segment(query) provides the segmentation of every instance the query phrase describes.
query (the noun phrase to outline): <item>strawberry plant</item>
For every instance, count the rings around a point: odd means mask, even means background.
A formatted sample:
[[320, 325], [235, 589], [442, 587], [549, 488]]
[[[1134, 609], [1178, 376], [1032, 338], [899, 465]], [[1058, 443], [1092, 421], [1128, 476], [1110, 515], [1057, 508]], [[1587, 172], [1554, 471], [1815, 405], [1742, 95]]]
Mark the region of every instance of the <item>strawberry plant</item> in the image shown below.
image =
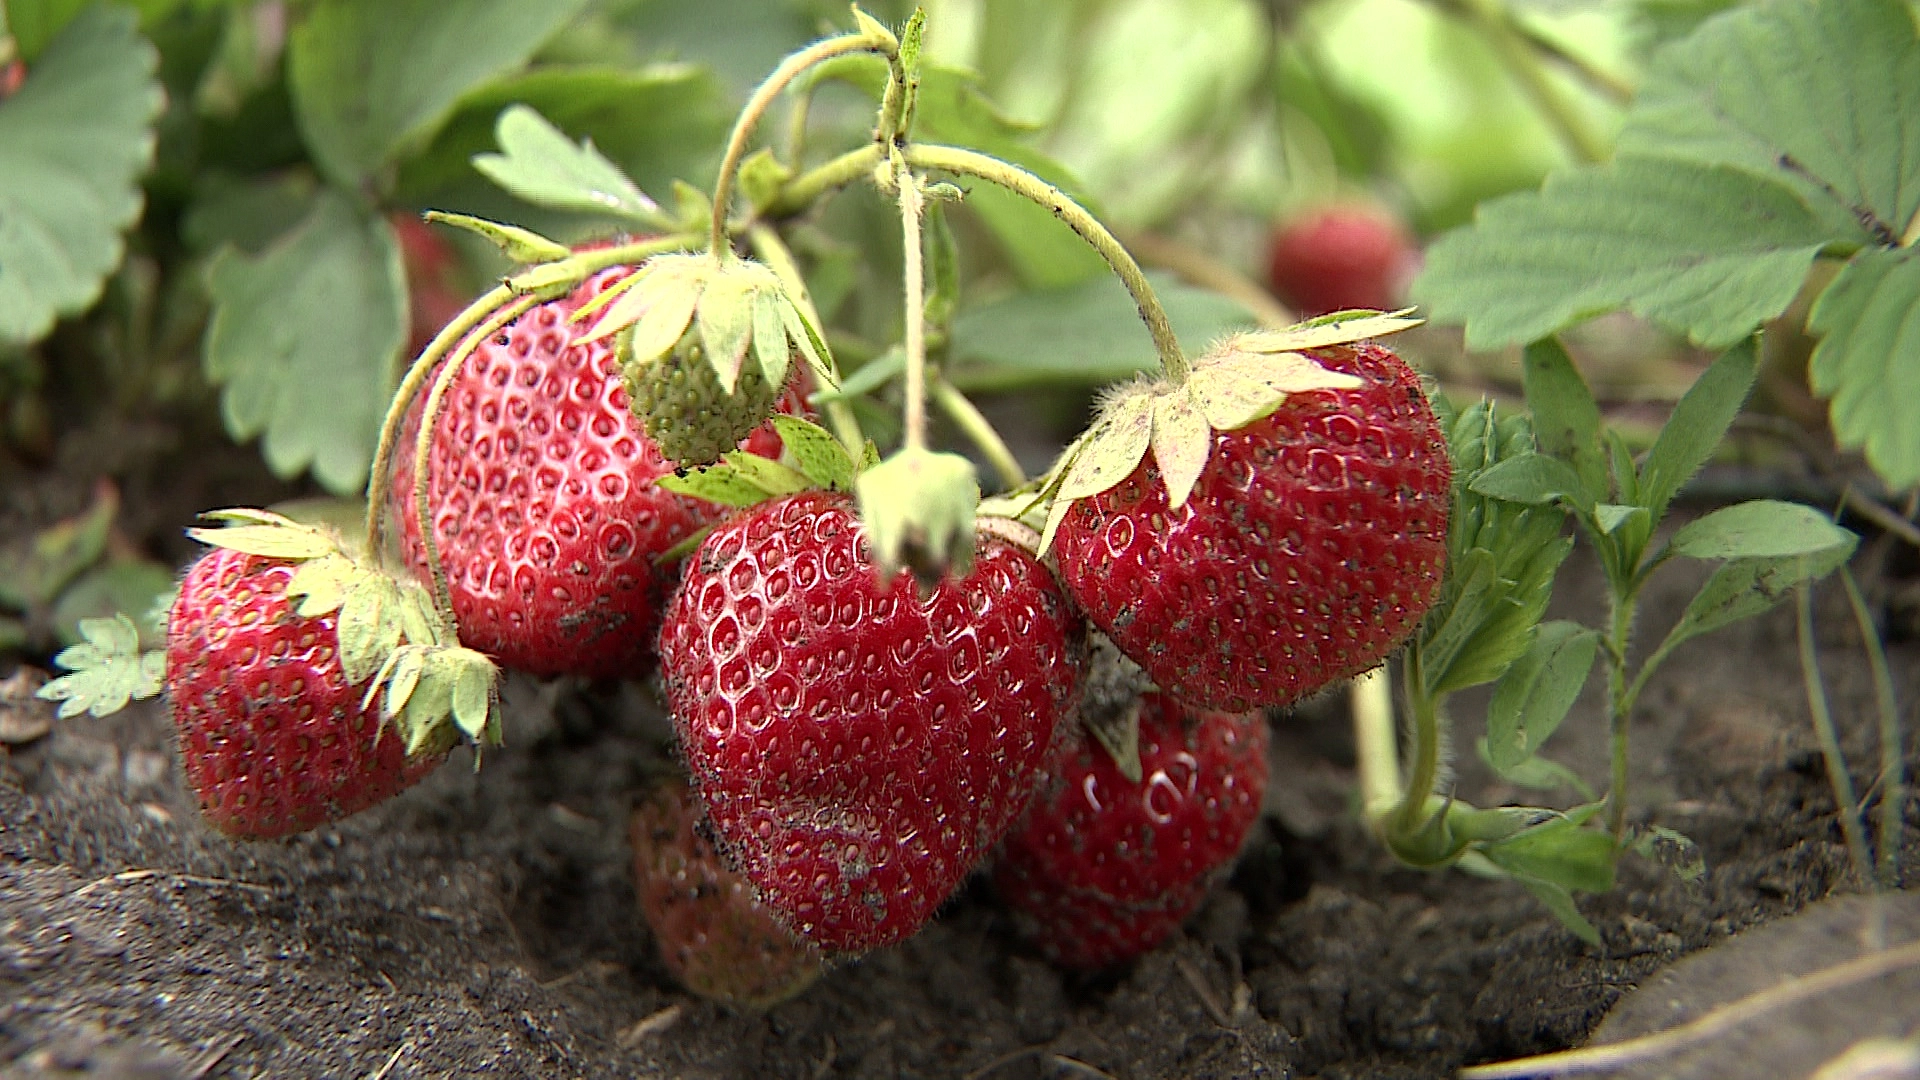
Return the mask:
[[[283, 67], [245, 85], [290, 111], [298, 138], [275, 151], [300, 169], [190, 184], [205, 312], [200, 359], [233, 437], [259, 438], [273, 471], [367, 497], [354, 531], [256, 509], [217, 511], [170, 610], [164, 647], [143, 652], [132, 621], [85, 622], [43, 695], [95, 716], [164, 692], [205, 818], [233, 837], [280, 837], [358, 812], [420, 780], [461, 744], [500, 741], [499, 671], [659, 681], [697, 808], [661, 802], [634, 829], [643, 902], [677, 977], [710, 997], [769, 1003], [815, 976], [823, 959], [907, 939], [997, 854], [1000, 895], [1056, 960], [1096, 968], [1150, 949], [1195, 910], [1249, 832], [1268, 775], [1266, 713], [1393, 662], [1410, 740], [1403, 758], [1391, 710], [1362, 710], [1358, 741], [1364, 813], [1388, 851], [1415, 867], [1463, 866], [1520, 883], [1589, 940], [1574, 894], [1610, 889], [1619, 859], [1678, 837], [1631, 813], [1627, 732], [1642, 690], [1682, 642], [1762, 611], [1848, 560], [1856, 538], [1817, 509], [1776, 500], [1745, 501], [1673, 527], [1675, 497], [1721, 444], [1758, 378], [1757, 325], [1785, 311], [1817, 258], [1847, 260], [1812, 308], [1814, 389], [1835, 394], [1834, 431], [1898, 487], [1920, 480], [1908, 434], [1862, 381], [1905, 385], [1915, 162], [1880, 106], [1910, 104], [1919, 46], [1897, 0], [1760, 4], [1710, 20], [1661, 49], [1612, 163], [1585, 166], [1498, 202], [1438, 245], [1414, 293], [1478, 344], [1522, 344], [1526, 411], [1439, 394], [1409, 361], [1418, 317], [1320, 273], [1294, 299], [1325, 314], [1283, 326], [1206, 287], [1147, 273], [1070, 170], [985, 101], [977, 76], [940, 62], [921, 11], [892, 28], [869, 15], [778, 60], [722, 136], [694, 75], [522, 68], [586, 6], [348, 2], [305, 9], [285, 35]], [[0, 119], [51, 160], [78, 72], [110, 66], [88, 137], [98, 214], [0, 164], [0, 209], [47, 220], [68, 275], [22, 280], [20, 238], [0, 231], [0, 333], [26, 341], [89, 305], [118, 260], [161, 107], [151, 54], [130, 13], [97, 7], [47, 31]], [[1623, 306], [1720, 351], [1643, 452], [1609, 422], [1556, 332]], [[1093, 418], [1036, 477], [972, 396], [978, 390], [1105, 385]], [[1480, 755], [1504, 780], [1581, 793], [1576, 805], [1473, 807], [1450, 788], [1452, 695], [1491, 683]], [[1706, 76], [1761, 39], [1780, 50], [1862, 48], [1861, 69], [1792, 102]], [[1606, 688], [1612, 755], [1605, 794], [1541, 753], [1598, 666]], [[1719, 564], [1689, 609], [1644, 653], [1633, 637], [1647, 581], [1679, 558]], [[1543, 618], [1573, 530], [1593, 551], [1608, 585], [1602, 626]], [[1151, 223], [1170, 201], [1162, 180], [1089, 155], [1118, 217]], [[411, 320], [447, 300], [449, 243], [486, 251], [497, 282], [455, 312]], [[666, 115], [720, 144], [713, 174], [644, 143]], [[1086, 662], [1097, 630], [1145, 676], [1103, 704]], [[1531, 82], [1566, 145], [1595, 158], [1592, 126]], [[1168, 143], [1199, 136], [1204, 100], [1160, 119]], [[986, 239], [1005, 257], [1005, 275], [969, 272]], [[1224, 45], [1213, 63], [1228, 98], [1242, 57]], [[836, 212], [887, 219], [878, 227], [835, 236]], [[1406, 252], [1365, 254], [1373, 280]], [[1836, 159], [1813, 131], [1858, 139]], [[859, 131], [832, 117], [857, 99]]]

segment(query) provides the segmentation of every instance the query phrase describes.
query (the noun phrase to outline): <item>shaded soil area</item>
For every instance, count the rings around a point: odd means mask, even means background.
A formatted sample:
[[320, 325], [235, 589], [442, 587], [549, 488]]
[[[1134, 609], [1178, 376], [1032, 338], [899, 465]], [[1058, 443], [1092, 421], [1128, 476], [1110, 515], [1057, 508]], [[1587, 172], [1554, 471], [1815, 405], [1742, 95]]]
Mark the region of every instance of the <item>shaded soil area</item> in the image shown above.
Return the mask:
[[[1680, 956], [1857, 886], [1806, 710], [1791, 607], [1686, 645], [1648, 689], [1634, 727], [1638, 819], [1674, 828], [1697, 842], [1708, 872], [1691, 884], [1653, 862], [1628, 860], [1618, 889], [1580, 904], [1605, 937], [1599, 948], [1580, 943], [1518, 887], [1458, 873], [1411, 872], [1387, 859], [1356, 819], [1345, 700], [1330, 694], [1274, 721], [1273, 779], [1265, 811], [1235, 873], [1175, 941], [1122, 970], [1095, 977], [1062, 974], [1033, 956], [982, 885], [964, 890], [926, 932], [902, 946], [844, 963], [799, 998], [764, 1013], [731, 1011], [677, 991], [656, 956], [636, 909], [625, 830], [630, 809], [671, 765], [666, 723], [643, 687], [509, 684], [508, 745], [476, 766], [465, 752], [419, 787], [379, 809], [286, 843], [233, 843], [202, 827], [180, 779], [164, 709], [150, 703], [106, 719], [79, 718], [0, 754], [0, 1076], [191, 1077], [680, 1077], [867, 1078], [1442, 1077], [1458, 1066], [1579, 1044], [1617, 1000]], [[1829, 690], [1862, 791], [1874, 791], [1873, 690], [1846, 610], [1823, 603], [1818, 625]], [[200, 507], [274, 497], [271, 483], [237, 465], [232, 476], [175, 486], [123, 475], [133, 531], [169, 536]], [[1604, 777], [1605, 722], [1592, 695], [1556, 737], [1556, 755], [1590, 778]], [[1676, 567], [1648, 597], [1644, 638], [1665, 631], [1706, 571]], [[1484, 805], [1526, 798], [1472, 766], [1472, 722], [1462, 722], [1460, 794]], [[11, 479], [0, 534], [72, 510]], [[1592, 616], [1600, 601], [1598, 573], [1581, 563], [1555, 599], [1563, 614]], [[1892, 660], [1902, 702], [1920, 701], [1920, 648], [1896, 642]], [[1920, 799], [1908, 798], [1906, 866], [1920, 865]]]

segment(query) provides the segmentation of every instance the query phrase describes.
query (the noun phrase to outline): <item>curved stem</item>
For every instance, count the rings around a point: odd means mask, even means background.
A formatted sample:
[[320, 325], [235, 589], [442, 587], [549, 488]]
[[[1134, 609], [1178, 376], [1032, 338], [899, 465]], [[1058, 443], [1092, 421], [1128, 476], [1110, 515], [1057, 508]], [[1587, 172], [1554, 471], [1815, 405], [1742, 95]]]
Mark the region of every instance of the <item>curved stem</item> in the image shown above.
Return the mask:
[[825, 39], [787, 57], [753, 92], [737, 118], [729, 138], [714, 189], [710, 241], [711, 250], [718, 253], [724, 250], [727, 240], [727, 220], [734, 182], [752, 132], [777, 97], [797, 77], [811, 67], [835, 57], [857, 52], [878, 52], [891, 58], [898, 44], [881, 41], [865, 31]]
[[1867, 654], [1879, 718], [1879, 737], [1881, 754], [1880, 801], [1882, 814], [1877, 856], [1880, 884], [1886, 890], [1898, 887], [1898, 862], [1902, 847], [1903, 815], [1906, 798], [1904, 741], [1900, 725], [1894, 688], [1883, 647], [1871, 613], [1849, 568], [1843, 565], [1839, 574]]
[[995, 470], [1005, 488], [1010, 491], [1018, 489], [1026, 484], [1028, 479], [1020, 463], [990, 422], [964, 394], [943, 378], [936, 376], [932, 384], [933, 401], [976, 447]]
[[411, 365], [396, 389], [383, 422], [371, 468], [365, 522], [367, 557], [377, 561], [383, 540], [384, 507], [391, 485], [392, 460], [407, 409], [438, 362], [472, 330], [504, 305], [512, 302], [514, 294], [507, 286], [501, 285], [489, 291], [465, 309], [441, 330]]
[[903, 450], [924, 451], [926, 440], [926, 373], [924, 255], [922, 241], [922, 219], [924, 212], [924, 194], [914, 173], [903, 164], [895, 162], [894, 177], [903, 232], [904, 268], [905, 365], [904, 382]]
[[1538, 54], [1511, 25], [1503, 0], [1467, 0], [1457, 4], [1476, 25], [1510, 75], [1575, 158], [1585, 163], [1596, 163], [1607, 159], [1608, 142], [1550, 78]]
[[[391, 484], [392, 459], [406, 412], [440, 360], [476, 327], [520, 295], [510, 284], [499, 285], [473, 302], [441, 330], [410, 366], [395, 391], [383, 421], [370, 474], [365, 529], [368, 557], [377, 559], [381, 550], [385, 505]], [[583, 281], [592, 274], [612, 266], [641, 261], [656, 254], [685, 247], [694, 238], [675, 235], [581, 251], [559, 263], [549, 265], [568, 269], [568, 277]]]
[[1382, 666], [1355, 678], [1350, 685], [1350, 706], [1355, 732], [1355, 748], [1364, 817], [1376, 828], [1399, 805], [1403, 797], [1391, 685], [1387, 668]]
[[1409, 650], [1403, 672], [1403, 691], [1410, 713], [1409, 721], [1414, 738], [1410, 772], [1390, 827], [1393, 832], [1403, 835], [1411, 834], [1422, 826], [1421, 816], [1427, 809], [1430, 797], [1439, 783], [1442, 734], [1442, 719], [1435, 701], [1424, 690], [1420, 659], [1416, 651]]
[[457, 639], [457, 622], [453, 613], [449, 587], [432, 528], [429, 458], [432, 440], [444, 402], [446, 392], [479, 345], [540, 302], [539, 296], [526, 295], [499, 309], [473, 333], [468, 336], [440, 368], [425, 402], [414, 446], [413, 475], [414, 507], [433, 585], [436, 608], [445, 624]]
[[987, 155], [960, 148], [930, 144], [911, 144], [903, 149], [906, 161], [910, 166], [976, 177], [996, 184], [1044, 207], [1076, 232], [1105, 259], [1129, 291], [1154, 342], [1166, 376], [1177, 383], [1185, 380], [1190, 368], [1159, 299], [1135, 259], [1099, 221], [1065, 193], [1031, 173]]

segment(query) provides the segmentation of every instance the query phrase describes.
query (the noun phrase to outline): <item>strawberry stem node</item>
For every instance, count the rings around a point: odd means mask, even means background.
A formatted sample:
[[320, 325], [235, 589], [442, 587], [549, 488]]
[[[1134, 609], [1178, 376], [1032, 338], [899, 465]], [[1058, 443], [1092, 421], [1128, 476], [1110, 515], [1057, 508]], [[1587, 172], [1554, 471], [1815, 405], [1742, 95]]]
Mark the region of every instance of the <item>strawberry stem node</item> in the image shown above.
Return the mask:
[[901, 42], [890, 30], [855, 7], [853, 11], [859, 30], [827, 38], [787, 57], [754, 91], [735, 120], [713, 192], [709, 248], [716, 256], [728, 248], [728, 214], [733, 191], [751, 134], [777, 97], [799, 76], [816, 65], [839, 56], [861, 52], [878, 52], [897, 67]]

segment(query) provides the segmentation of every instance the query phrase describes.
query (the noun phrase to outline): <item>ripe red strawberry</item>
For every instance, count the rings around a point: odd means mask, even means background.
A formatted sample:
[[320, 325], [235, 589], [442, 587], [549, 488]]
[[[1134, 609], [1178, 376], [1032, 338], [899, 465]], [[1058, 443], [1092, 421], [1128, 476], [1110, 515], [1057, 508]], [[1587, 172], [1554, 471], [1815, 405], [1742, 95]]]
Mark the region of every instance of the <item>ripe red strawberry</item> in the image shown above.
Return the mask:
[[[571, 318], [577, 309], [632, 271], [618, 266], [597, 274], [568, 296], [536, 306], [474, 353], [451, 386], [429, 455], [429, 490], [439, 551], [447, 572], [462, 642], [505, 665], [540, 675], [575, 674], [593, 677], [634, 677], [649, 668], [660, 608], [673, 575], [656, 560], [723, 512], [709, 503], [665, 492], [654, 481], [673, 470], [630, 416], [611, 337], [579, 344], [585, 328]], [[425, 394], [413, 407], [396, 459], [395, 508], [410, 565], [424, 576], [427, 567], [412, 497], [413, 442]], [[779, 454], [778, 437], [765, 428], [747, 439], [746, 448], [770, 457]]]
[[662, 785], [635, 811], [631, 828], [639, 903], [666, 965], [680, 984], [700, 996], [761, 1009], [788, 999], [812, 983], [824, 969], [824, 957], [816, 948], [788, 933], [756, 899], [748, 882], [727, 866], [700, 827], [701, 812], [697, 799], [684, 782], [672, 781]]
[[1269, 281], [1276, 295], [1306, 316], [1351, 309], [1391, 309], [1398, 306], [1418, 265], [1418, 254], [1411, 237], [1398, 220], [1377, 208], [1359, 205], [1333, 205], [1308, 212], [1275, 229], [1269, 244]]
[[1324, 368], [1361, 378], [1361, 387], [1293, 393], [1271, 414], [1236, 429], [1212, 432], [1209, 456], [1187, 502], [1173, 510], [1152, 449], [1124, 482], [1074, 502], [1060, 522], [1054, 546], [1063, 583], [1088, 616], [1165, 691], [1196, 707], [1236, 712], [1283, 704], [1377, 664], [1412, 631], [1437, 594], [1445, 564], [1451, 469], [1444, 436], [1415, 374], [1390, 351], [1374, 343], [1310, 350]]
[[1217, 877], [1231, 862], [1259, 812], [1268, 775], [1268, 730], [1263, 716], [1190, 711], [1164, 695], [1149, 694], [1140, 699], [1139, 751], [1142, 779], [1127, 780], [1108, 751], [1086, 738], [1060, 767], [1008, 841], [995, 869], [995, 890], [1015, 911], [1021, 928], [1049, 958], [1068, 967], [1102, 968], [1149, 950], [1174, 931], [1201, 903]]
[[980, 538], [971, 572], [919, 594], [910, 575], [882, 583], [868, 552], [866, 533], [846, 496], [809, 491], [760, 504], [718, 526], [694, 555], [665, 619], [659, 654], [680, 743], [723, 849], [788, 926], [826, 950], [861, 950], [893, 943], [915, 933], [1001, 837], [1028, 801], [1061, 719], [1076, 707], [1083, 647], [1080, 625], [1042, 563], [1000, 538]]
[[215, 547], [190, 567], [170, 614], [165, 680], [186, 773], [209, 823], [234, 837], [271, 838], [303, 831], [367, 808], [416, 783], [441, 763], [453, 742], [450, 735], [409, 758], [401, 735], [383, 730], [378, 706], [363, 708], [364, 688], [349, 685], [340, 664], [335, 611], [315, 617], [300, 617], [286, 594], [295, 563]]

